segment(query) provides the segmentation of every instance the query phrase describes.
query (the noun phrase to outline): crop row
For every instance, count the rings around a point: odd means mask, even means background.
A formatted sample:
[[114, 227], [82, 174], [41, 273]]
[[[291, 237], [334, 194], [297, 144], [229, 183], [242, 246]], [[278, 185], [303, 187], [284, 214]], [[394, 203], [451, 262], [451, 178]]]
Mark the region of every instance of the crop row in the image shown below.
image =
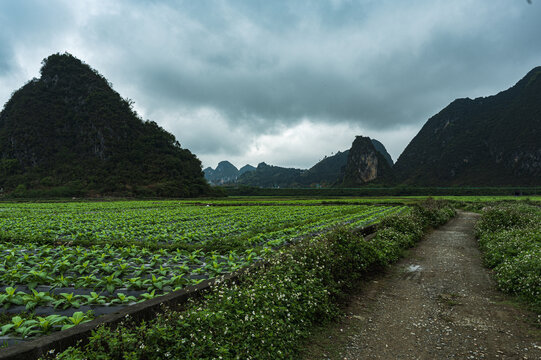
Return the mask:
[[[16, 314], [25, 321], [32, 320], [29, 332], [15, 331], [16, 325], [7, 327], [0, 336], [26, 336], [42, 334], [36, 315], [74, 316], [78, 311], [90, 317], [89, 309], [96, 314], [107, 313], [111, 307], [129, 305], [242, 268], [280, 247], [306, 237], [327, 232], [339, 225], [358, 227], [377, 222], [387, 215], [402, 211], [405, 207], [381, 206], [329, 205], [323, 206], [196, 206], [170, 202], [116, 202], [106, 203], [44, 204], [0, 204], [0, 272], [0, 315]], [[170, 244], [188, 244], [192, 247], [174, 246]], [[233, 244], [224, 250], [223, 244]]]
[[234, 282], [226, 282], [210, 290], [205, 296], [187, 304], [181, 311], [166, 309], [152, 320], [142, 323], [133, 318], [124, 320], [122, 325], [112, 328], [105, 326], [98, 328], [85, 344], [54, 355], [59, 359], [98, 359], [111, 358], [154, 359], [177, 358], [204, 359], [289, 359], [301, 357], [297, 350], [310, 332], [340, 314], [338, 307], [367, 271], [371, 272], [395, 260], [402, 250], [417, 241], [430, 226], [438, 226], [453, 216], [454, 210], [429, 204], [428, 208], [414, 209], [398, 216], [386, 217], [376, 235], [370, 239], [363, 239], [361, 234], [340, 229], [317, 237], [305, 239], [269, 255], [267, 266], [254, 268]]
[[245, 240], [256, 235], [326, 220], [331, 220], [355, 214], [361, 216], [366, 212], [374, 211], [368, 206], [237, 206], [233, 207], [201, 206], [193, 206], [170, 202], [158, 203], [150, 208], [147, 202], [116, 202], [90, 204], [86, 207], [76, 204], [21, 204], [0, 205], [0, 236], [6, 239], [15, 240], [19, 239], [58, 242], [68, 242], [89, 241], [93, 243], [106, 242], [134, 243], [140, 245], [154, 246], [162, 244], [185, 245], [200, 245], [206, 242], [237, 237]]

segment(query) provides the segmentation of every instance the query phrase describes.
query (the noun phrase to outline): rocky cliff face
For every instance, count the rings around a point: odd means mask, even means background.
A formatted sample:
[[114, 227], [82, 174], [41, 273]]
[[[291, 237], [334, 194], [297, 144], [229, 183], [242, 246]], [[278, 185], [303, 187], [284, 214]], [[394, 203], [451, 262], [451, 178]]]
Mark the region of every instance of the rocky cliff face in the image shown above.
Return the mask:
[[362, 185], [371, 182], [385, 183], [389, 181], [392, 176], [392, 170], [387, 160], [374, 146], [370, 138], [361, 136], [357, 136], [353, 143], [348, 155], [343, 182], [344, 186], [353, 186]]
[[403, 152], [395, 165], [395, 171], [400, 182], [408, 184], [434, 186], [465, 185], [469, 186], [536, 185], [541, 184], [541, 67], [536, 67], [513, 87], [496, 95], [483, 98], [456, 100], [428, 121]]
[[391, 167], [395, 164], [394, 163], [390, 155], [387, 151], [385, 147], [382, 143], [375, 139], [371, 139], [372, 144], [373, 144], [375, 149], [381, 154], [383, 155], [383, 156], [387, 162]]

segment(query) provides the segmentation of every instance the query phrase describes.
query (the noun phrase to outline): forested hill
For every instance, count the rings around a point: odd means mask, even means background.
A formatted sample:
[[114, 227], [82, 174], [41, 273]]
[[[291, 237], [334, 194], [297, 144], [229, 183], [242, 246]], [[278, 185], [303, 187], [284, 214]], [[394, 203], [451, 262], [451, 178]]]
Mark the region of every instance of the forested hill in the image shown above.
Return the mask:
[[4, 193], [15, 190], [15, 194], [27, 193], [57, 195], [101, 195], [106, 194], [164, 196], [195, 196], [208, 193], [210, 189], [203, 177], [200, 161], [187, 149], [183, 149], [173, 135], [167, 132], [152, 121], [142, 121], [132, 108], [131, 101], [123, 99], [99, 73], [70, 54], [53, 54], [43, 61], [40, 78], [32, 80], [14, 93], [0, 114], [0, 187]]
[[394, 168], [400, 182], [407, 184], [435, 186], [464, 185], [482, 186], [521, 185], [539, 185], [541, 181], [541, 67], [536, 67], [511, 88], [496, 95], [472, 100], [468, 98], [456, 100], [428, 121], [406, 148], [397, 161]]

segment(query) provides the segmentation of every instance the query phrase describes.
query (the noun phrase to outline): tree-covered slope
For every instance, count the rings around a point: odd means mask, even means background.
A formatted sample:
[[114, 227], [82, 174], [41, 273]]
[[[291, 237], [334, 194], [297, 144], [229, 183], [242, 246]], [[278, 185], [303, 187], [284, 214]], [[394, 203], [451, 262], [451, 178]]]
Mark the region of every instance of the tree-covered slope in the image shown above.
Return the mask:
[[513, 87], [496, 95], [484, 98], [456, 100], [428, 121], [406, 148], [397, 161], [394, 168], [400, 182], [408, 184], [436, 186], [461, 185], [486, 186], [503, 185], [539, 185], [541, 181], [541, 67], [536, 67]]
[[278, 187], [299, 187], [298, 179], [302, 173], [306, 171], [306, 170], [291, 168], [287, 168], [269, 165], [263, 162], [258, 165], [255, 171], [246, 172], [237, 179], [237, 183], [242, 185], [263, 187], [267, 188]]
[[390, 155], [387, 151], [384, 145], [379, 141], [375, 139], [371, 139], [371, 141], [374, 147], [385, 159], [391, 167], [395, 164], [394, 163]]
[[187, 149], [183, 149], [173, 135], [167, 132], [152, 121], [142, 121], [133, 110], [130, 101], [123, 99], [99, 73], [69, 54], [54, 54], [43, 61], [40, 78], [32, 80], [14, 93], [0, 114], [0, 186], [5, 193], [15, 189], [20, 192], [24, 189], [35, 189], [45, 192], [56, 189], [58, 195], [74, 193], [84, 195], [116, 194], [174, 196], [194, 196], [207, 193], [209, 188], [203, 177], [200, 161]]
[[301, 174], [300, 178], [298, 181], [306, 186], [317, 184], [324, 186], [330, 186], [335, 184], [342, 178], [347, 161], [349, 150], [342, 152], [338, 151], [336, 154], [324, 158], [305, 172]]
[[289, 188], [319, 186], [327, 187], [335, 184], [342, 178], [345, 165], [347, 161], [348, 151], [343, 152], [339, 152], [332, 156], [326, 157], [307, 170], [292, 168], [287, 168], [269, 165], [262, 163], [253, 171], [243, 174], [238, 178], [237, 182], [242, 185], [264, 187], [285, 187]]
[[247, 172], [255, 171], [256, 169], [255, 167], [249, 164], [247, 164], [245, 165], [239, 169], [238, 173], [238, 177], [239, 176]]

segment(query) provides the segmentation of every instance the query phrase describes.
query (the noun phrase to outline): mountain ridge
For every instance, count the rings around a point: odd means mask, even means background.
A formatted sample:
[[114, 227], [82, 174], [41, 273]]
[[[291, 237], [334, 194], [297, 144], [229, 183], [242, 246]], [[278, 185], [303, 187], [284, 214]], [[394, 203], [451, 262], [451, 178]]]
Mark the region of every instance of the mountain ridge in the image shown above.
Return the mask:
[[509, 89], [502, 91], [495, 95], [473, 99], [468, 98], [456, 99], [426, 122], [419, 132], [411, 141], [397, 160], [394, 168], [400, 183], [427, 186], [503, 186], [536, 185], [541, 181], [541, 116], [541, 67], [536, 67]]
[[226, 160], [222, 160], [224, 161], [220, 161], [215, 169], [208, 167], [203, 170], [204, 172], [205, 178], [210, 184], [215, 185], [223, 185], [237, 182], [238, 177], [247, 172], [254, 171], [257, 169], [249, 164], [245, 165], [238, 170], [233, 164]]
[[[238, 185], [268, 187], [324, 187], [337, 186], [342, 184], [350, 149], [344, 151], [340, 151], [330, 156], [326, 156], [308, 169], [288, 168], [266, 164], [265, 162], [260, 163], [254, 171], [248, 174], [243, 174], [238, 177], [236, 181], [231, 181], [227, 183], [230, 185]], [[383, 162], [392, 164], [392, 160], [382, 143], [374, 139], [367, 138], [371, 143], [371, 150], [377, 152], [379, 157], [381, 156]], [[210, 175], [208, 175], [207, 180], [212, 181]], [[388, 170], [382, 171], [388, 174]]]

